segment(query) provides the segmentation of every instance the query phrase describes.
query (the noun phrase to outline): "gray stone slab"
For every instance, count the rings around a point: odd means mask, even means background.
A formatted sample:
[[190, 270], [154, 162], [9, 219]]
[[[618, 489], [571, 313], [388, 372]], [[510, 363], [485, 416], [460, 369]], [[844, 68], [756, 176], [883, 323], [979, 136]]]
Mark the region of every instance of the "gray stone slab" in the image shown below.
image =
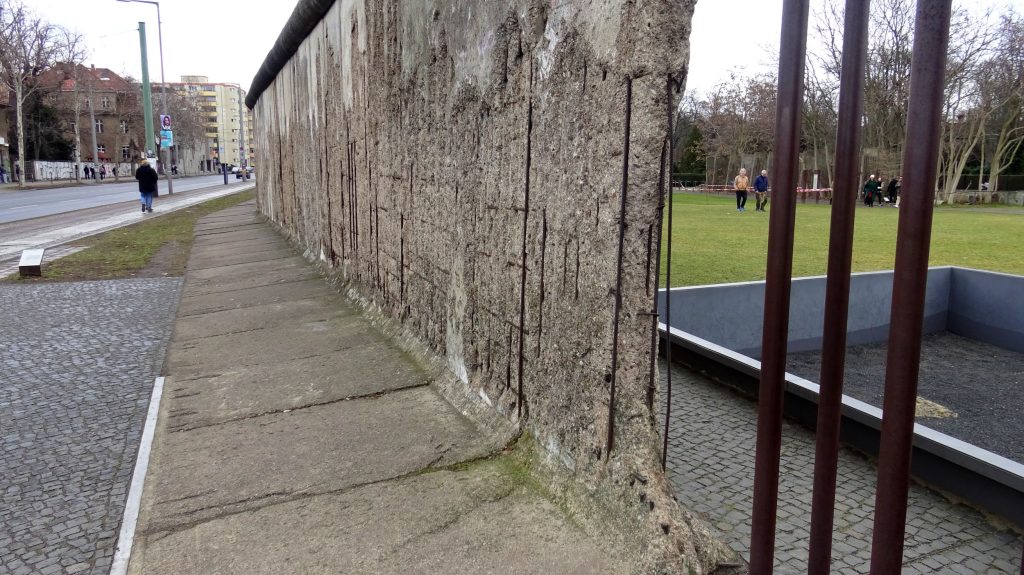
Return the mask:
[[224, 310], [278, 303], [313, 297], [330, 297], [337, 293], [320, 279], [314, 279], [290, 283], [260, 287], [216, 294], [191, 297], [183, 297], [179, 309], [179, 317], [188, 316]]
[[178, 370], [180, 375], [167, 379], [168, 397], [174, 401], [175, 408], [167, 420], [168, 429], [174, 431], [199, 427], [255, 415], [381, 393], [430, 383], [429, 377], [403, 356], [392, 354], [377, 346], [362, 346], [347, 352], [258, 364], [249, 363], [212, 372], [207, 371], [202, 367]]
[[[236, 513], [301, 496], [328, 492], [405, 475], [433, 464], [442, 465], [480, 455], [491, 449], [472, 425], [429, 387], [420, 387], [369, 399], [345, 401], [282, 413], [278, 413], [182, 432], [161, 434], [147, 481], [148, 505], [143, 532], [148, 534], [210, 520], [226, 513]], [[172, 400], [162, 406], [164, 425], [176, 406]]]
[[363, 353], [390, 353], [398, 355], [398, 351], [359, 316], [342, 316], [324, 320], [314, 320], [268, 328], [183, 341], [174, 341], [169, 348], [167, 366], [170, 374], [188, 373], [205, 375], [243, 366], [264, 364], [338, 353], [347, 358], [354, 358]]
[[188, 277], [189, 283], [216, 280], [230, 281], [247, 277], [279, 271], [295, 269], [312, 269], [305, 260], [293, 252], [292, 257], [272, 257], [255, 261], [223, 266], [207, 267], [190, 270]]
[[203, 236], [210, 233], [214, 233], [226, 230], [241, 230], [258, 227], [266, 227], [266, 223], [255, 217], [247, 219], [239, 219], [235, 217], [231, 217], [220, 221], [204, 222], [195, 224], [194, 231], [196, 236]]
[[278, 237], [269, 237], [256, 240], [247, 239], [234, 242], [223, 242], [206, 244], [201, 242], [194, 242], [191, 255], [203, 257], [208, 257], [214, 255], [219, 255], [255, 252], [286, 248], [291, 250], [291, 246], [282, 238]]
[[353, 315], [359, 312], [350, 307], [338, 293], [332, 298], [305, 299], [253, 306], [179, 318], [175, 324], [175, 338], [178, 342], [187, 340], [275, 327], [284, 323], [322, 321]]
[[226, 516], [151, 540], [144, 554], [133, 559], [132, 572], [154, 575], [193, 572], [253, 574], [301, 573], [313, 574], [430, 573], [614, 574], [631, 572], [627, 563], [610, 555], [606, 546], [582, 536], [550, 503], [493, 470], [471, 470], [456, 472], [437, 472], [395, 481], [369, 485], [335, 494], [308, 497], [243, 513]]
[[281, 238], [271, 227], [264, 225], [241, 229], [212, 232], [196, 236], [196, 242], [201, 245], [214, 245], [222, 243], [229, 243], [243, 241], [253, 241], [275, 237]]
[[257, 262], [249, 262], [249, 264], [258, 264], [244, 271], [233, 269], [228, 273], [224, 273], [223, 268], [210, 268], [190, 270], [190, 277], [182, 296], [190, 297], [293, 282], [321, 278], [316, 270], [304, 264], [300, 258], [293, 257], [288, 259], [265, 260]]
[[211, 254], [199, 254], [189, 259], [187, 267], [188, 271], [215, 268], [221, 268], [240, 264], [272, 261], [297, 257], [295, 251], [285, 246], [274, 246], [261, 250], [255, 250], [248, 252], [227, 250], [223, 253]]

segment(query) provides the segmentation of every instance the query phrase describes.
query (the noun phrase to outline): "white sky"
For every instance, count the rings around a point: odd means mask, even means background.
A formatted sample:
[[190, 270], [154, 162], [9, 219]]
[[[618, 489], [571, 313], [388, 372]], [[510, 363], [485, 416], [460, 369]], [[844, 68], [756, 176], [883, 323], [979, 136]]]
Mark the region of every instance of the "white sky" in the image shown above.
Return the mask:
[[[777, 68], [776, 59], [781, 33], [782, 0], [697, 0], [691, 35], [690, 67], [686, 89], [703, 93], [728, 78], [730, 70], [736, 70], [739, 77], [747, 77]], [[953, 0], [954, 9], [961, 5], [976, 15], [991, 7], [998, 16], [1008, 6], [1024, 16], [1024, 0]], [[814, 29], [815, 10], [824, 4], [823, 0], [810, 0], [810, 31]], [[736, 38], [737, 21], [742, 34]], [[809, 41], [809, 50], [814, 41], [813, 36]]]
[[[159, 3], [163, 37], [165, 76], [168, 82], [178, 82], [181, 75], [205, 75], [213, 82], [238, 83], [247, 91], [254, 76], [294, 8], [296, 0], [163, 0]], [[90, 53], [85, 63], [108, 68], [119, 74], [127, 74], [141, 81], [141, 60], [137, 22], [146, 22], [150, 81], [160, 82], [160, 61], [156, 7], [151, 4], [120, 2], [116, 0], [23, 0], [32, 11], [52, 22], [82, 33]]]
[[[180, 75], [206, 75], [211, 81], [237, 83], [246, 89], [294, 8], [296, 0], [162, 0], [160, 6], [163, 23], [164, 66], [167, 81], [179, 81]], [[703, 92], [727, 78], [730, 70], [735, 69], [747, 76], [772, 68], [779, 40], [781, 21], [781, 0], [698, 0], [694, 17], [688, 87]], [[91, 53], [87, 62], [141, 79], [141, 70], [137, 26], [138, 20], [147, 22], [150, 80], [160, 81], [160, 68], [156, 8], [149, 4], [119, 2], [115, 0], [23, 0], [38, 14], [52, 22], [81, 32]], [[954, 0], [955, 4], [1009, 6], [1024, 14], [1024, 0]], [[821, 1], [812, 0], [812, 12]]]

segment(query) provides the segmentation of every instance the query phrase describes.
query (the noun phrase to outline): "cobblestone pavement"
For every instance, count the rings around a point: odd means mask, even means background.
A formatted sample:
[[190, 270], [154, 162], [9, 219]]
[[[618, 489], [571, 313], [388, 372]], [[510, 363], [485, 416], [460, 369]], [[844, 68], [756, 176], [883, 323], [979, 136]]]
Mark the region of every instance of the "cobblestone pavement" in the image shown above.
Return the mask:
[[[733, 548], [749, 559], [749, 542], [752, 502], [757, 404], [699, 375], [677, 366], [673, 372], [673, 412], [670, 420], [668, 470], [680, 502], [704, 517]], [[976, 510], [951, 502], [940, 494], [918, 485], [911, 485], [903, 573], [1019, 574], [1022, 544], [1020, 536], [997, 527]], [[814, 458], [813, 433], [799, 425], [784, 423], [776, 546], [775, 573], [806, 573]], [[868, 573], [875, 490], [876, 466], [860, 454], [844, 448], [840, 454], [833, 553], [833, 572], [845, 574]], [[664, 362], [661, 370], [664, 385]]]
[[0, 306], [4, 316], [0, 326], [0, 525], [0, 574], [108, 573], [153, 383], [162, 364], [181, 287], [181, 279], [137, 279], [111, 281], [0, 286]]

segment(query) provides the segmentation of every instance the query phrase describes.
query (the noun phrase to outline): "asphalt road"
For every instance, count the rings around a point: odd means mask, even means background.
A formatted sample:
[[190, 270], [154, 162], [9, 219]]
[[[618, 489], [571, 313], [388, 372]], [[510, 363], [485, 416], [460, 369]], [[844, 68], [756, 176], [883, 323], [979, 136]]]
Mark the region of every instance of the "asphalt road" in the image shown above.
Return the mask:
[[[86, 209], [138, 199], [138, 189], [136, 180], [122, 179], [122, 183], [104, 182], [91, 185], [29, 190], [13, 190], [0, 192], [0, 223], [11, 222]], [[174, 180], [175, 193], [207, 187], [223, 182], [223, 175], [217, 175], [192, 177]], [[166, 194], [166, 180], [161, 178], [159, 185], [161, 198]], [[235, 183], [234, 175], [229, 175], [229, 183]]]

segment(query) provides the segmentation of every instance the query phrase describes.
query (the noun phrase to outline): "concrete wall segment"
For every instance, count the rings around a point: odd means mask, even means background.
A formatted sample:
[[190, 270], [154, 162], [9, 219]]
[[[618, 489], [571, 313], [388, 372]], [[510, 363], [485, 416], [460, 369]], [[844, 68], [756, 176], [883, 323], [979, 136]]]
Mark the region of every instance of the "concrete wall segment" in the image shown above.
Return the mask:
[[[701, 524], [678, 508], [658, 464], [658, 434], [644, 398], [649, 374], [653, 253], [650, 238], [656, 221], [662, 152], [670, 114], [681, 97], [692, 3], [664, 0], [521, 0], [505, 3], [482, 0], [337, 0], [254, 101], [259, 159], [258, 205], [264, 213], [382, 313], [441, 356], [469, 396], [532, 433], [557, 467], [590, 494], [590, 506], [618, 510], [621, 524], [644, 550], [637, 570], [709, 572], [732, 555]], [[607, 453], [614, 322], [619, 324], [614, 420], [616, 449]], [[615, 317], [620, 219], [625, 222], [621, 262], [621, 312]], [[625, 212], [620, 210], [625, 175]]]

